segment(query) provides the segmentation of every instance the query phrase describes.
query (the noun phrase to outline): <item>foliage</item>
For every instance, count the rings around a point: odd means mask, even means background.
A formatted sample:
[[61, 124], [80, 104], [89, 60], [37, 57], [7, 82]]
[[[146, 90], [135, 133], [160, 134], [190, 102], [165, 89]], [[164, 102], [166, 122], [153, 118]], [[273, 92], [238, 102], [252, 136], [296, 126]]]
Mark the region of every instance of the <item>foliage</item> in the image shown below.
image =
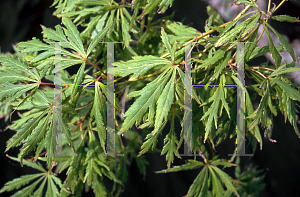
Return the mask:
[[[53, 4], [56, 8], [55, 15], [62, 19], [62, 25], [58, 25], [53, 29], [42, 26], [43, 41], [36, 39], [18, 43], [14, 54], [1, 54], [0, 87], [0, 113], [8, 119], [9, 114], [19, 110], [21, 118], [8, 127], [17, 133], [8, 141], [6, 151], [22, 145], [18, 158], [12, 158], [43, 173], [26, 175], [8, 182], [0, 191], [0, 193], [20, 188], [26, 184], [30, 185], [16, 192], [14, 196], [81, 196], [83, 188], [91, 188], [96, 196], [119, 196], [127, 176], [126, 163], [135, 159], [141, 172], [145, 176], [148, 163], [143, 155], [151, 150], [157, 151], [156, 145], [159, 135], [163, 135], [165, 141], [160, 154], [166, 156], [167, 168], [156, 173], [163, 173], [202, 168], [185, 196], [239, 196], [256, 195], [265, 186], [261, 182], [264, 178], [252, 167], [241, 173], [238, 156], [236, 164], [232, 163], [236, 155], [227, 161], [206, 150], [207, 147], [215, 148], [228, 137], [235, 137], [236, 133], [232, 129], [236, 124], [236, 88], [221, 86], [225, 84], [243, 85], [237, 77], [237, 68], [236, 54], [237, 42], [245, 41], [245, 73], [255, 80], [255, 84], [246, 87], [245, 119], [246, 133], [255, 151], [258, 142], [262, 150], [262, 139], [259, 127], [265, 128], [264, 135], [271, 139], [273, 125], [272, 120], [280, 111], [293, 126], [297, 135], [300, 136], [297, 126], [298, 119], [296, 105], [300, 100], [299, 88], [285, 74], [300, 70], [295, 67], [296, 58], [293, 50], [285, 38], [267, 23], [269, 19], [291, 22], [300, 21], [287, 15], [279, 16], [272, 15], [280, 6], [266, 13], [258, 9], [248, 13], [250, 7], [258, 7], [254, 0], [245, 1], [239, 0], [236, 4], [244, 3], [246, 7], [232, 22], [224, 23], [218, 13], [208, 6], [207, 10], [209, 17], [205, 26], [206, 32], [202, 34], [195, 29], [172, 20], [172, 15], [153, 22], [155, 12], [164, 13], [174, 0], [137, 0], [130, 2], [123, 0], [118, 3], [111, 0], [96, 1], [70, 0], [55, 0]], [[108, 96], [107, 89], [107, 76], [106, 47], [99, 42], [123, 42], [123, 45], [115, 44], [115, 60], [115, 91], [120, 97], [115, 96], [116, 121], [116, 153], [124, 154], [122, 157], [107, 155], [107, 129], [106, 108]], [[60, 154], [56, 155], [55, 114], [56, 108], [54, 94], [53, 83], [42, 82], [46, 79], [54, 82], [55, 66], [55, 42], [61, 42], [61, 55], [62, 79], [64, 84], [73, 84], [62, 87], [61, 99], [62, 103], [62, 132], [64, 137]], [[183, 113], [185, 98], [185, 50], [184, 46], [194, 41], [191, 52], [193, 67], [192, 72], [193, 84], [221, 85], [217, 87], [193, 87], [192, 92], [192, 109], [193, 113], [191, 134], [187, 136], [183, 129], [184, 123]], [[176, 157], [181, 158], [179, 150], [183, 142], [187, 143], [189, 150], [201, 156], [204, 161], [188, 160], [186, 164], [170, 167]], [[275, 60], [275, 65], [254, 66], [249, 64], [250, 60], [270, 52]], [[257, 48], [259, 25], [263, 27], [269, 39], [269, 45]], [[133, 103], [124, 115], [119, 99], [135, 98]], [[287, 50], [295, 62], [282, 64], [279, 52]], [[236, 167], [235, 180], [217, 166]], [[254, 110], [252, 103], [253, 99], [248, 90], [261, 97], [259, 107]], [[80, 64], [77, 74], [71, 76], [65, 69]], [[274, 46], [270, 33], [274, 32], [279, 39], [281, 46]], [[115, 184], [111, 190], [104, 186], [104, 179], [111, 179]], [[178, 119], [183, 128], [179, 137], [174, 124]], [[143, 135], [136, 131], [134, 125], [148, 134], [142, 143]], [[67, 177], [63, 182], [54, 173], [66, 173]], [[170, 131], [164, 132], [169, 121], [171, 124]], [[80, 33], [75, 24], [85, 27]], [[34, 152], [34, 156], [30, 160], [27, 155]], [[40, 163], [47, 162], [46, 170]], [[209, 35], [218, 31], [218, 35]], [[88, 63], [93, 67], [87, 68]]]

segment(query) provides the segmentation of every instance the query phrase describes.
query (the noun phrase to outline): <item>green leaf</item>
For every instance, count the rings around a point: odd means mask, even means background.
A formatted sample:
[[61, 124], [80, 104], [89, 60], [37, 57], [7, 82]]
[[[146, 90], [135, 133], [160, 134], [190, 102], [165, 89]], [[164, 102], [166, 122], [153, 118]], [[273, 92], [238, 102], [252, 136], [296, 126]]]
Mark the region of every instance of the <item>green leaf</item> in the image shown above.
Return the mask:
[[293, 23], [296, 22], [300, 22], [300, 20], [298, 18], [287, 15], [276, 15], [278, 16], [273, 16], [270, 18], [276, 20], [280, 22], [289, 22]]
[[134, 75], [130, 77], [129, 81], [136, 79], [141, 76], [154, 67], [162, 65], [170, 64], [171, 66], [171, 62], [168, 60], [163, 58], [157, 57], [151, 55], [147, 55], [145, 56], [134, 56], [133, 59], [126, 62], [116, 62], [115, 65], [116, 66], [115, 71], [115, 76], [126, 76], [133, 73]]
[[17, 178], [13, 180], [6, 183], [4, 187], [0, 190], [0, 193], [3, 193], [5, 191], [11, 191], [15, 189], [19, 189], [22, 186], [29, 183], [31, 181], [42, 176], [43, 174], [44, 176], [44, 173], [41, 173], [37, 174], [33, 174], [25, 175], [19, 178]]
[[288, 84], [284, 82], [279, 80], [276, 78], [270, 80], [274, 81], [277, 85], [279, 85], [283, 91], [287, 94], [287, 96], [294, 100], [300, 101], [300, 94], [297, 90], [293, 88]]
[[[254, 49], [249, 58], [248, 61], [255, 58], [263, 55], [269, 52], [270, 52], [269, 46], [266, 46], [262, 47], [257, 47]], [[279, 52], [284, 52], [284, 48], [281, 46], [275, 46], [275, 49]], [[256, 46], [256, 44], [254, 45]]]
[[93, 107], [91, 112], [91, 116], [94, 117], [96, 122], [98, 135], [100, 139], [100, 141], [101, 147], [103, 148], [104, 152], [105, 150], [106, 130], [104, 120], [104, 112], [106, 112], [106, 103], [105, 98], [104, 98], [100, 89], [101, 84], [99, 83], [101, 82], [96, 81], [95, 86], [95, 95]]
[[226, 47], [223, 47], [213, 53], [214, 55], [213, 57], [206, 59], [205, 63], [202, 64], [197, 67], [197, 69], [202, 68], [207, 68], [209, 66], [214, 64], [223, 58], [226, 52]]
[[69, 102], [71, 106], [75, 106], [78, 99], [82, 90], [82, 88], [78, 85], [81, 85], [84, 79], [85, 75], [84, 71], [85, 67], [85, 63], [83, 63], [77, 73], [75, 77], [74, 84], [74, 86], [72, 86], [71, 93], [71, 100], [70, 98]]
[[161, 173], [174, 172], [190, 170], [196, 169], [201, 167], [204, 166], [204, 163], [199, 161], [193, 160], [188, 160], [188, 163], [184, 164], [180, 166], [175, 166], [169, 169], [167, 169], [154, 172], [157, 173]]
[[123, 39], [125, 43], [125, 46], [129, 46], [129, 43], [131, 39], [131, 37], [129, 33], [129, 22], [123, 14], [122, 11], [125, 12], [125, 8], [121, 8], [123, 9], [120, 9], [121, 15], [121, 19], [122, 35]]
[[171, 129], [170, 131], [166, 136], [164, 140], [164, 144], [165, 144], [162, 151], [161, 150], [161, 155], [165, 155], [163, 154], [167, 153], [166, 157], [168, 169], [170, 168], [170, 166], [174, 159], [174, 155], [175, 155], [179, 158], [181, 158], [179, 154], [178, 155], [177, 146], [178, 142], [175, 131], [174, 120], [174, 114], [172, 120], [171, 125]]
[[13, 195], [13, 197], [20, 197], [27, 196], [31, 196], [31, 195], [33, 191], [37, 185], [43, 178], [42, 176], [41, 178], [33, 183], [26, 187], [21, 190], [20, 190]]
[[71, 134], [69, 128], [67, 124], [63, 119], [62, 122], [62, 132], [65, 136], [68, 143], [69, 143], [73, 150], [74, 153], [75, 151], [75, 150], [73, 142], [71, 138]]
[[[26, 160], [24, 160], [23, 163], [25, 165], [35, 169], [42, 172], [46, 173], [47, 171], [42, 167], [40, 163], [28, 161]], [[15, 161], [19, 162], [19, 160], [20, 159], [16, 158], [6, 155], [6, 156]]]
[[112, 23], [108, 25], [107, 24], [105, 28], [94, 37], [89, 45], [88, 49], [87, 50], [87, 57], [92, 51], [99, 43], [106, 35], [108, 31], [112, 26]]
[[43, 137], [45, 137], [47, 127], [50, 116], [49, 115], [51, 114], [48, 114], [47, 117], [43, 117], [40, 121], [38, 125], [33, 132], [29, 137], [25, 144], [23, 146], [21, 150], [22, 150], [20, 158], [21, 160], [21, 166], [23, 162], [23, 157], [29, 153], [29, 151], [33, 150], [34, 147], [41, 141]]
[[275, 64], [278, 68], [281, 64], [281, 60], [282, 58], [276, 49], [273, 42], [271, 37], [269, 31], [265, 25], [265, 23], [263, 24], [264, 26], [264, 28], [268, 36], [269, 40], [269, 47], [270, 53], [272, 54], [272, 58], [275, 60]]
[[157, 102], [156, 116], [154, 128], [152, 134], [155, 134], [159, 129], [162, 125], [163, 121], [167, 119], [168, 114], [174, 99], [174, 93], [175, 89], [174, 88], [176, 72], [176, 68], [169, 72], [172, 72], [172, 75], [165, 87], [159, 98]]
[[275, 34], [279, 40], [281, 45], [282, 45], [285, 50], [290, 54], [294, 61], [296, 61], [296, 59], [294, 51], [290, 44], [288, 43], [286, 39], [273, 28], [267, 23], [265, 23]]
[[[248, 116], [253, 113], [254, 109], [248, 92], [246, 89], [245, 94], [246, 92], [245, 97], [245, 102], [246, 112]], [[260, 132], [258, 127], [257, 125], [253, 128], [255, 129], [250, 130], [251, 134], [255, 137], [260, 144], [260, 148], [262, 151], [262, 140]], [[248, 121], [246, 121], [247, 123], [248, 126]]]
[[213, 22], [213, 24], [219, 26], [223, 24], [224, 24], [224, 22], [220, 15], [213, 9], [212, 10], [211, 6], [207, 6], [207, 14], [212, 18]]
[[217, 128], [218, 114], [220, 101], [222, 101], [221, 111], [223, 107], [224, 106], [226, 110], [229, 117], [230, 118], [229, 106], [225, 99], [225, 92], [224, 87], [218, 87], [216, 91], [214, 92], [213, 96], [209, 98], [207, 102], [203, 103], [201, 106], [205, 105], [208, 103], [213, 102], [209, 109], [206, 111], [200, 120], [201, 121], [207, 117], [208, 116], [209, 116], [206, 124], [205, 131], [205, 135], [204, 142], [205, 142], [211, 130], [212, 124], [213, 119], [215, 123], [215, 128]]
[[300, 70], [300, 68], [297, 68], [293, 67], [295, 68], [290, 67], [292, 68], [287, 68], [283, 69], [284, 65], [285, 66], [287, 65], [285, 64], [281, 66], [273, 72], [272, 73], [269, 77], [274, 77], [288, 73], [296, 72]]
[[[161, 35], [162, 41], [167, 50], [169, 54], [172, 54], [171, 45], [168, 37], [163, 27], [161, 27]], [[173, 56], [172, 59], [174, 58]]]
[[239, 195], [236, 190], [229, 175], [224, 172], [218, 168], [213, 166], [211, 166], [211, 167], [221, 179], [224, 184], [225, 184], [226, 188], [232, 192], [234, 192], [236, 196], [240, 197], [239, 196]]
[[27, 81], [36, 82], [36, 80], [30, 78], [20, 74], [15, 73], [17, 72], [9, 71], [9, 70], [6, 72], [0, 72], [0, 82], [1, 84], [8, 83], [13, 83], [19, 81]]
[[69, 18], [63, 17], [62, 20], [63, 24], [68, 28], [63, 30], [65, 30], [65, 34], [68, 36], [68, 40], [69, 40], [71, 45], [75, 48], [76, 48], [76, 50], [81, 56], [86, 58], [87, 56], [84, 50], [83, 44], [78, 31], [76, 27], [73, 23]]
[[46, 197], [57, 197], [59, 194], [59, 192], [54, 182], [52, 177], [54, 176], [52, 175], [48, 175], [47, 180], [48, 184], [46, 193]]
[[29, 70], [27, 66], [20, 61], [10, 56], [6, 55], [7, 56], [3, 56], [1, 57], [0, 55], [0, 62], [5, 66], [15, 70], [15, 69], [19, 71], [21, 71], [27, 73]]
[[209, 163], [212, 165], [221, 165], [227, 167], [235, 166], [235, 164], [228, 162], [230, 161], [219, 159], [215, 160], [213, 160], [213, 161]]
[[29, 122], [16, 133], [9, 141], [6, 149], [5, 151], [6, 153], [9, 149], [18, 145], [24, 140], [31, 134], [33, 129], [36, 128], [36, 127], [41, 120], [48, 111], [49, 110], [45, 110], [40, 116], [33, 119]]
[[141, 121], [143, 116], [147, 111], [150, 107], [150, 111], [155, 109], [157, 100], [158, 100], [171, 74], [171, 72], [167, 72], [170, 70], [168, 69], [167, 69], [158, 77], [153, 81], [146, 85], [142, 90], [141, 95], [126, 112], [124, 116], [125, 117], [126, 117], [123, 123], [122, 127], [118, 133], [119, 134], [129, 129], [133, 126], [135, 122], [137, 126]]
[[224, 191], [222, 186], [219, 180], [219, 179], [212, 168], [212, 167], [209, 166], [208, 168], [212, 177], [212, 191], [214, 196], [223, 196]]
[[138, 157], [145, 153], [149, 151], [152, 146], [152, 150], [156, 147], [157, 141], [160, 133], [161, 133], [167, 122], [166, 120], [163, 124], [163, 125], [159, 131], [154, 135], [152, 135], [152, 133], [147, 134], [147, 135], [144, 142], [141, 147], [141, 151], [139, 153], [137, 157]]
[[209, 167], [205, 166], [198, 175], [191, 186], [190, 187], [188, 191], [187, 197], [194, 196], [205, 197], [207, 195], [208, 189], [208, 181], [209, 177], [208, 168]]
[[149, 13], [156, 8], [156, 7], [160, 2], [162, 0], [152, 0], [148, 1], [148, 5], [147, 3], [144, 9], [142, 15], [142, 19], [143, 17], [143, 16]]

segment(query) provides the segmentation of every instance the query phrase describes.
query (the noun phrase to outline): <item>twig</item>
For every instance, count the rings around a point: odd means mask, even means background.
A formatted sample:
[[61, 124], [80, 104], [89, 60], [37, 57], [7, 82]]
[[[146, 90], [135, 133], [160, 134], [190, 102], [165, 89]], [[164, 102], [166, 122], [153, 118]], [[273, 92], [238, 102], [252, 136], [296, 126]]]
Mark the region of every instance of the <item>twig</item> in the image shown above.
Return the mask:
[[106, 76], [108, 75], [105, 73], [98, 67], [94, 64], [88, 60], [86, 58], [86, 62], [87, 62], [96, 68]]
[[274, 72], [276, 70], [272, 69], [263, 67], [250, 67], [253, 69], [262, 69], [269, 70]]
[[[187, 45], [195, 41], [197, 41], [202, 38], [216, 31], [214, 30], [210, 30], [206, 32], [201, 35], [198, 36], [185, 43], [177, 48], [177, 50], [179, 50], [186, 46]], [[251, 8], [251, 5], [249, 5], [245, 7], [233, 20], [223, 24], [217, 27], [224, 27], [229, 24], [236, 20], [238, 18], [245, 13]], [[162, 54], [161, 58], [164, 58], [170, 55], [170, 53], [167, 53], [163, 55]], [[258, 0], [253, 0], [256, 1]]]
[[92, 101], [92, 102], [84, 106], [77, 108], [74, 109], [76, 110], [80, 110], [94, 103], [94, 101]]
[[84, 121], [87, 117], [91, 111], [93, 107], [94, 106], [92, 106], [82, 120], [80, 120], [80, 124], [76, 125], [78, 126], [71, 132], [74, 133], [76, 131], [79, 126], [80, 126], [80, 130], [82, 131], [82, 125]]

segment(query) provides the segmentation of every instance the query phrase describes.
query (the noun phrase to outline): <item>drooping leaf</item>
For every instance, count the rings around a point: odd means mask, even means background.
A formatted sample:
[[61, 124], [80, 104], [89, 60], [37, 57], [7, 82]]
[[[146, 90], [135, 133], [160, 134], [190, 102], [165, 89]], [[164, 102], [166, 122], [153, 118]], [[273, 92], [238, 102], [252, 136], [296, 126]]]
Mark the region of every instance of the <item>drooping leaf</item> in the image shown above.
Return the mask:
[[141, 121], [143, 116], [147, 111], [150, 107], [150, 111], [155, 109], [156, 107], [156, 103], [160, 96], [166, 84], [169, 79], [172, 72], [173, 71], [169, 72], [168, 73], [169, 69], [167, 69], [158, 77], [153, 81], [145, 86], [141, 91], [141, 95], [126, 112], [124, 116], [125, 118], [124, 122], [121, 129], [120, 128], [119, 134], [127, 130], [132, 127], [135, 122], [137, 126]]
[[224, 184], [225, 184], [226, 188], [232, 192], [234, 192], [236, 196], [240, 197], [239, 196], [239, 195], [236, 190], [229, 175], [218, 168], [213, 166], [211, 166], [211, 167], [221, 179]]
[[169, 81], [164, 88], [164, 89], [159, 97], [158, 101], [157, 102], [156, 117], [155, 122], [154, 129], [152, 133], [155, 134], [159, 129], [162, 125], [164, 120], [166, 120], [167, 117], [170, 109], [173, 102], [174, 96], [174, 88], [176, 72], [176, 68], [169, 72], [172, 72], [171, 76], [169, 79], [167, 78]]
[[275, 34], [279, 40], [280, 42], [280, 43], [285, 50], [287, 50], [293, 59], [295, 62], [296, 60], [296, 59], [294, 51], [292, 47], [291, 46], [284, 37], [280, 34], [272, 27], [267, 23], [265, 23]]
[[275, 60], [275, 64], [278, 68], [281, 64], [281, 60], [282, 58], [275, 47], [272, 39], [270, 35], [269, 31], [265, 25], [265, 22], [264, 24], [264, 28], [268, 36], [269, 40], [269, 44], [270, 54], [271, 52], [273, 59]]
[[174, 155], [175, 155], [179, 158], [181, 158], [178, 153], [177, 150], [177, 146], [178, 142], [175, 131], [174, 120], [174, 116], [173, 116], [171, 124], [171, 129], [170, 131], [166, 136], [164, 140], [164, 144], [165, 144], [161, 153], [161, 155], [167, 153], [166, 157], [168, 169], [170, 168], [170, 166], [174, 159]]

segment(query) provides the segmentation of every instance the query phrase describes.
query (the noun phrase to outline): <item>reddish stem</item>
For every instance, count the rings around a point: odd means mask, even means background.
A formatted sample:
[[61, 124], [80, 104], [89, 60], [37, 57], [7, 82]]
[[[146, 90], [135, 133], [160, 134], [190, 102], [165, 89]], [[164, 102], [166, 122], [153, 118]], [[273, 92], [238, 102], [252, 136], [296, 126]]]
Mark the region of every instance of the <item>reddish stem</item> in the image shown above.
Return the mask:
[[108, 75], [105, 73], [98, 67], [94, 64], [88, 60], [86, 58], [86, 62], [87, 62], [96, 68], [106, 76]]

